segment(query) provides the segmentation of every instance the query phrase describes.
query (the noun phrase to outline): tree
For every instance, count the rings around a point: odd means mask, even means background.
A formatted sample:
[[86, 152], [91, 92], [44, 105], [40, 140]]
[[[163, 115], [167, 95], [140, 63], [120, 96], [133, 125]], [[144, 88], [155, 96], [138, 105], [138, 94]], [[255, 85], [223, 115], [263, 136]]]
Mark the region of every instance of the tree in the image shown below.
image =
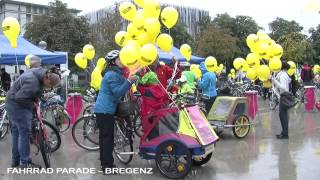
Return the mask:
[[173, 39], [174, 46], [178, 48], [180, 48], [181, 45], [186, 43], [190, 45], [192, 49], [195, 49], [196, 45], [194, 40], [192, 36], [187, 32], [186, 27], [185, 25], [179, 22], [169, 31], [163, 24], [161, 27], [161, 31], [162, 33], [166, 33], [170, 34]]
[[223, 31], [224, 31], [228, 33], [232, 36], [237, 38], [237, 44], [239, 51], [237, 51], [236, 56], [238, 56], [245, 57], [250, 51], [246, 44], [246, 39], [249, 34], [255, 33], [262, 27], [259, 27], [257, 23], [249, 16], [237, 16], [234, 18], [225, 13], [226, 14], [218, 14], [216, 18], [213, 21], [214, 26]]
[[47, 42], [47, 49], [53, 51], [65, 51], [69, 53], [69, 67], [74, 70], [75, 65], [74, 61], [74, 57], [77, 52], [81, 52], [82, 48], [85, 44], [89, 43], [89, 24], [86, 18], [82, 17], [73, 16], [70, 11], [64, 3], [58, 0], [54, 0], [56, 1], [49, 3], [49, 8], [48, 13], [41, 15], [35, 17], [33, 22], [26, 24], [26, 31], [24, 37], [29, 40], [36, 44], [37, 43], [43, 40], [43, 41]]
[[300, 33], [303, 29], [303, 27], [299, 25], [300, 24], [295, 21], [289, 21], [279, 17], [275, 19], [277, 20], [272, 21], [269, 25], [270, 31], [271, 29], [270, 37], [276, 41], [278, 41], [278, 40], [281, 36], [296, 32]]
[[310, 35], [311, 33], [310, 39], [312, 47], [312, 49], [314, 53], [314, 59], [315, 63], [320, 64], [320, 25], [319, 25], [315, 28], [317, 29], [311, 28], [309, 31]]
[[229, 34], [219, 29], [218, 29], [212, 25], [210, 25], [201, 35], [198, 42], [197, 54], [198, 54], [204, 57], [211, 56], [212, 56], [216, 57], [220, 64], [226, 62], [230, 65], [235, 57], [236, 54], [239, 50], [236, 43], [238, 38], [234, 37], [233, 37]]
[[[96, 50], [97, 56], [101, 56], [104, 57], [108, 51], [115, 49], [120, 49], [120, 48], [115, 42], [114, 38], [116, 33], [121, 30], [122, 25], [126, 23], [122, 19], [116, 7], [114, 11], [106, 12], [105, 16], [99, 19], [99, 21], [95, 23], [90, 26], [91, 32], [90, 40], [96, 48]], [[119, 6], [114, 6], [117, 7]]]
[[285, 35], [281, 36], [278, 40], [278, 41], [281, 45], [283, 47], [284, 53], [282, 57], [283, 60], [289, 61], [293, 61], [301, 64], [305, 62], [313, 63], [313, 59], [314, 53], [312, 49], [311, 43], [308, 41], [307, 36], [297, 32], [292, 32], [292, 33]]

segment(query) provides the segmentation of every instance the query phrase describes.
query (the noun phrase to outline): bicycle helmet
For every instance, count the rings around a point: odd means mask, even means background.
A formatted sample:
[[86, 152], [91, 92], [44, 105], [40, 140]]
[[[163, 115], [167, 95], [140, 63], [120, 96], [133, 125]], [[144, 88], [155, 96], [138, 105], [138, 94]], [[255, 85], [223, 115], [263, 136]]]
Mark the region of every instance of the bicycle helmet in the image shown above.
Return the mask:
[[108, 52], [106, 56], [105, 57], [107, 64], [114, 64], [116, 59], [119, 57], [119, 51], [117, 50], [113, 50], [109, 52]]

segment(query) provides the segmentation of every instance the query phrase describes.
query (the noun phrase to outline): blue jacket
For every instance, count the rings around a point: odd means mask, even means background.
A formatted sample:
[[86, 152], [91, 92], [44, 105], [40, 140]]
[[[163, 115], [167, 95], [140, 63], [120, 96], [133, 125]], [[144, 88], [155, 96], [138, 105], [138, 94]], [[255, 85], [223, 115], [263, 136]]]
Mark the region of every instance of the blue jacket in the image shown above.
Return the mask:
[[111, 114], [114, 115], [116, 111], [117, 105], [118, 104], [121, 97], [125, 95], [126, 92], [130, 89], [131, 85], [131, 84], [128, 80], [123, 77], [123, 73], [121, 69], [119, 67], [115, 66], [109, 69], [105, 74], [102, 80], [100, 89], [94, 108], [94, 112], [97, 113]]
[[216, 77], [215, 73], [210, 72], [206, 72], [198, 82], [199, 87], [202, 89], [202, 94], [207, 95], [211, 98], [217, 96], [216, 85]]

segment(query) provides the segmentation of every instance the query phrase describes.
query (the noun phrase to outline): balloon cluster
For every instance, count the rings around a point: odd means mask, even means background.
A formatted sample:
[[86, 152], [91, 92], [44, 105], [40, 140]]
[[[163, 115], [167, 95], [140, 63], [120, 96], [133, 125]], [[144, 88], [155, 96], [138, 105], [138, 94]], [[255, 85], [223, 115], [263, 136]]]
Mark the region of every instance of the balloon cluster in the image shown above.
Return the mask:
[[83, 47], [83, 51], [81, 54], [81, 52], [76, 54], [75, 57], [75, 61], [76, 65], [82, 69], [85, 69], [86, 68], [88, 63], [87, 60], [88, 60], [92, 61], [94, 58], [95, 54], [95, 50], [94, 47], [90, 44], [88, 44]]
[[[280, 59], [283, 54], [283, 49], [281, 45], [275, 43], [275, 41], [270, 38], [264, 31], [260, 30], [255, 34], [251, 34], [247, 36], [246, 42], [251, 51], [246, 57], [246, 59], [238, 58], [234, 59], [233, 63], [234, 69], [245, 72], [248, 79], [252, 80], [256, 80], [258, 77], [262, 81], [266, 81], [270, 75], [271, 72], [277, 72], [281, 70], [282, 64]], [[261, 60], [265, 60], [264, 63], [268, 62], [268, 65], [265, 64], [261, 65]], [[291, 73], [294, 70], [290, 70]]]
[[16, 19], [12, 17], [8, 17], [4, 19], [2, 23], [2, 29], [3, 33], [8, 40], [12, 48], [16, 48], [17, 46], [17, 39], [20, 33], [20, 25], [17, 19]]
[[[120, 60], [122, 64], [130, 68], [138, 65], [147, 66], [153, 63], [157, 59], [158, 53], [156, 46], [157, 46], [162, 50], [169, 53], [173, 47], [173, 38], [168, 34], [160, 32], [161, 27], [161, 23], [169, 29], [173, 27], [177, 23], [179, 16], [178, 11], [172, 7], [166, 7], [161, 11], [159, 0], [134, 0], [134, 3], [130, 2], [124, 2], [120, 4], [119, 9], [120, 14], [124, 19], [129, 21], [126, 31], [120, 31], [115, 34], [115, 42], [122, 48], [120, 52]], [[191, 49], [189, 45], [185, 44], [181, 46], [180, 50], [183, 56], [189, 61], [191, 57]], [[138, 5], [141, 9], [137, 9]]]
[[206, 69], [210, 72], [214, 72], [218, 74], [220, 74], [222, 71], [224, 67], [223, 63], [222, 65], [221, 63], [218, 67], [218, 62], [215, 57], [211, 56], [210, 56], [206, 58], [205, 61], [205, 65]]
[[236, 77], [236, 75], [235, 71], [236, 73], [235, 69], [232, 68], [230, 71], [230, 73], [228, 75], [229, 78], [235, 79]]

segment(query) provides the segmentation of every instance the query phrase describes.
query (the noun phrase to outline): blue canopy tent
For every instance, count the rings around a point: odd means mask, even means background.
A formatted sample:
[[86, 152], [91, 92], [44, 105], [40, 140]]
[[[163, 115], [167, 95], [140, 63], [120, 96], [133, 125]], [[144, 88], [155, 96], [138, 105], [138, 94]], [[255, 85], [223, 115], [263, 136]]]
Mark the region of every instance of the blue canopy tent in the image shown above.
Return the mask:
[[[174, 46], [170, 52], [165, 52], [161, 50], [158, 48], [159, 59], [167, 64], [168, 64], [172, 63], [172, 57], [175, 56], [179, 61], [180, 62], [186, 62], [186, 60], [181, 54], [179, 49], [175, 47]], [[205, 60], [205, 58], [194, 56], [192, 54], [190, 61], [188, 61], [192, 64], [199, 64]]]
[[42, 61], [42, 64], [66, 64], [67, 60], [67, 56], [64, 54], [51, 52], [46, 50], [42, 49], [26, 40], [22, 37], [20, 36], [18, 37], [17, 48], [11, 48], [11, 47], [8, 40], [7, 39], [4, 35], [0, 35], [0, 64], [13, 65], [17, 65], [17, 61], [19, 65], [24, 65], [25, 63], [24, 61], [26, 56], [29, 54], [36, 55], [40, 57]]

